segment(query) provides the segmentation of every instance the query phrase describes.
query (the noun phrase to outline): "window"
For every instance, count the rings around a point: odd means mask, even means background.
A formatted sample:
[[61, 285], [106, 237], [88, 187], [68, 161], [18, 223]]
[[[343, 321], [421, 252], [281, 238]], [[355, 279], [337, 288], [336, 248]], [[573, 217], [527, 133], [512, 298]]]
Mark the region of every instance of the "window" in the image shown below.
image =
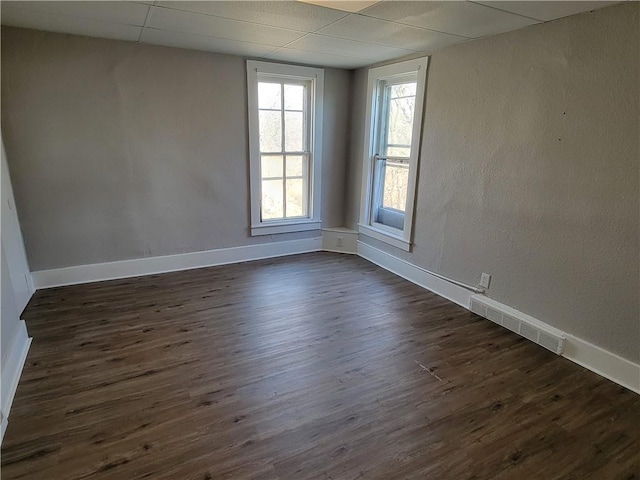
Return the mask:
[[247, 61], [248, 90], [251, 198], [251, 235], [262, 235], [319, 229], [321, 225], [320, 216], [321, 142], [323, 70], [319, 69], [252, 61]]
[[412, 226], [416, 182], [427, 66], [428, 58], [421, 58], [369, 70], [364, 153], [363, 184], [359, 232], [408, 251]]

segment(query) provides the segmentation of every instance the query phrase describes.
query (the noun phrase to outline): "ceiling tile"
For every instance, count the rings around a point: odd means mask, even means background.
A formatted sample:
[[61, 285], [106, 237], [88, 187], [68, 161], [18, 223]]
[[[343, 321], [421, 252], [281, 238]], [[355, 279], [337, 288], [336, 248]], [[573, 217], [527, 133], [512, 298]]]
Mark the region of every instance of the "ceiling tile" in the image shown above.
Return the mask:
[[314, 34], [310, 34], [288, 45], [287, 48], [327, 54], [334, 54], [338, 53], [345, 56], [379, 61], [397, 58], [413, 53], [413, 51], [380, 45], [366, 43], [333, 37]]
[[22, 1], [18, 2], [8, 1], [2, 1], [2, 5], [14, 6], [23, 9], [95, 20], [131, 25], [143, 25], [150, 6], [138, 3], [130, 2], [98, 1]]
[[363, 15], [370, 16], [404, 24], [453, 34], [473, 38], [510, 31], [537, 23], [538, 21], [469, 2], [457, 1], [401, 1], [388, 1], [379, 3], [361, 12]]
[[321, 28], [345, 16], [345, 12], [330, 9], [294, 1], [158, 1], [157, 5], [175, 9], [217, 16], [272, 26], [292, 29], [307, 32], [311, 32]]
[[131, 41], [137, 41], [143, 28], [138, 26], [120, 24], [55, 14], [14, 7], [6, 2], [0, 4], [2, 25], [4, 25], [55, 32]]
[[621, 2], [611, 1], [494, 1], [488, 2], [484, 1], [479, 3], [502, 10], [522, 15], [543, 21], [547, 21], [579, 13], [609, 6]]
[[156, 7], [153, 6], [146, 25], [153, 28], [200, 35], [204, 35], [233, 40], [277, 46], [282, 46], [301, 37], [304, 33], [289, 30], [217, 17]]
[[457, 43], [466, 40], [465, 38], [444, 33], [434, 32], [414, 27], [401, 25], [383, 20], [365, 16], [352, 14], [319, 31], [320, 34], [378, 44], [417, 51], [423, 51]]
[[299, 1], [326, 7], [347, 12], [356, 13], [370, 6], [379, 2], [381, 0], [297, 0]]
[[282, 48], [268, 55], [266, 59], [284, 61], [308, 65], [350, 69], [362, 67], [373, 63], [369, 60], [315, 52], [311, 52], [287, 48]]
[[189, 34], [153, 29], [148, 27], [144, 29], [140, 42], [158, 45], [223, 53], [242, 56], [251, 56], [260, 57], [271, 52], [278, 47], [267, 46], [246, 42], [217, 38], [209, 36]]

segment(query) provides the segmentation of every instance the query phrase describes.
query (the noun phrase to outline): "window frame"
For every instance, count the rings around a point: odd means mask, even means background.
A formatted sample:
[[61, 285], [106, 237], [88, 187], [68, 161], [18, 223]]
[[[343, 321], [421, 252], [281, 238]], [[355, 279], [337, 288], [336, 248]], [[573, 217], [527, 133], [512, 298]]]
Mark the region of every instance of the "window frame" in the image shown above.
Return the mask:
[[[250, 172], [251, 236], [267, 235], [283, 233], [317, 230], [321, 229], [321, 207], [322, 127], [324, 76], [324, 69], [249, 60], [247, 66], [248, 116]], [[309, 102], [307, 115], [309, 120], [307, 140], [308, 169], [307, 216], [287, 219], [262, 220], [261, 216], [262, 188], [259, 119], [258, 86], [261, 77], [270, 80], [276, 79], [280, 81], [309, 82]]]
[[[359, 233], [376, 239], [406, 251], [410, 251], [414, 214], [418, 164], [420, 153], [426, 85], [426, 76], [428, 65], [428, 57], [424, 57], [370, 69], [368, 73], [367, 98], [365, 114], [365, 123], [360, 218], [358, 226]], [[409, 158], [409, 170], [407, 186], [407, 197], [402, 230], [377, 222], [374, 218], [377, 199], [374, 195], [376, 191], [376, 158], [386, 132], [382, 131], [386, 126], [384, 115], [385, 105], [383, 101], [385, 85], [415, 74], [417, 81], [411, 147]]]

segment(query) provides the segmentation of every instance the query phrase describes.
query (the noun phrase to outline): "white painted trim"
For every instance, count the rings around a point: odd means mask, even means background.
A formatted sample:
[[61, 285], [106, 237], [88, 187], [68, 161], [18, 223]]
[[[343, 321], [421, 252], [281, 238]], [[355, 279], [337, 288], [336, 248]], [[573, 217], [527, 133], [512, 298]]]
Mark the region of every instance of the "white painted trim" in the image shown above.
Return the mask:
[[[323, 109], [324, 101], [324, 69], [260, 61], [247, 60], [248, 122], [250, 165], [251, 235], [267, 235], [273, 233], [280, 233], [310, 230], [305, 222], [321, 222], [321, 202], [322, 152]], [[262, 222], [261, 215], [261, 161], [259, 137], [258, 82], [260, 74], [282, 79], [303, 80], [310, 83], [308, 101], [310, 100], [307, 122], [309, 126], [309, 153], [310, 169], [308, 178], [309, 196], [309, 205], [308, 218], [301, 221], [285, 222], [286, 226], [276, 226], [269, 222]], [[265, 230], [258, 228], [264, 226]]]
[[28, 335], [26, 325], [24, 320], [20, 320], [14, 336], [10, 351], [7, 356], [6, 361], [1, 373], [1, 412], [2, 418], [0, 436], [0, 442], [2, 441], [8, 422], [8, 418], [12, 404], [19, 381], [27, 356], [32, 339]]
[[[361, 232], [409, 252], [412, 232], [418, 166], [420, 154], [427, 80], [426, 76], [430, 57], [422, 57], [369, 69], [365, 113], [365, 129], [364, 134], [362, 180], [359, 226]], [[387, 232], [379, 228], [373, 228], [374, 199], [375, 183], [374, 173], [375, 165], [374, 156], [379, 153], [379, 130], [381, 119], [381, 82], [402, 78], [408, 75], [415, 75], [417, 82], [414, 117], [412, 132], [412, 144], [409, 162], [409, 176], [407, 186], [407, 195], [403, 229], [399, 234]], [[363, 227], [368, 227], [369, 231], [363, 231]]]
[[409, 242], [398, 236], [385, 232], [374, 227], [361, 224], [359, 224], [359, 233], [373, 238], [405, 251], [410, 251], [410, 242]]
[[604, 349], [572, 335], [567, 334], [566, 337], [564, 351], [562, 356], [636, 393], [640, 394], [640, 365], [630, 361]]
[[467, 309], [469, 308], [471, 296], [473, 292], [436, 276], [424, 269], [360, 241], [358, 241], [358, 255], [385, 269], [402, 277]]
[[358, 239], [358, 232], [345, 228], [339, 227], [341, 228], [327, 228], [322, 230], [322, 250], [336, 253], [357, 254], [358, 247], [357, 243]]
[[252, 226], [251, 229], [251, 235], [254, 236], [266, 235], [314, 230], [321, 230], [321, 222], [305, 219], [305, 220], [293, 222], [281, 222], [270, 224], [266, 222], [261, 224]]
[[317, 251], [321, 250], [322, 244], [321, 237], [307, 239], [293, 240], [227, 248], [207, 251], [127, 260], [38, 271], [32, 273], [36, 289], [93, 282], [146, 275], [214, 266]]

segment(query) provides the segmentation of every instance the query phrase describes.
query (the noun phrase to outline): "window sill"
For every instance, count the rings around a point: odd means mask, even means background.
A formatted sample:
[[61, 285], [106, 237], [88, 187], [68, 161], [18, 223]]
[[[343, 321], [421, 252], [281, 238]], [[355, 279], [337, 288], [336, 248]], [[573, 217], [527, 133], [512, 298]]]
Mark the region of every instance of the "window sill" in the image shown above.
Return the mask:
[[399, 235], [395, 235], [390, 232], [376, 228], [370, 225], [358, 224], [359, 233], [370, 237], [398, 248], [405, 251], [410, 251], [411, 243]]
[[298, 232], [314, 230], [321, 230], [321, 222], [314, 220], [295, 220], [297, 221], [277, 222], [265, 222], [261, 224], [251, 226], [251, 236], [255, 236], [276, 234]]

